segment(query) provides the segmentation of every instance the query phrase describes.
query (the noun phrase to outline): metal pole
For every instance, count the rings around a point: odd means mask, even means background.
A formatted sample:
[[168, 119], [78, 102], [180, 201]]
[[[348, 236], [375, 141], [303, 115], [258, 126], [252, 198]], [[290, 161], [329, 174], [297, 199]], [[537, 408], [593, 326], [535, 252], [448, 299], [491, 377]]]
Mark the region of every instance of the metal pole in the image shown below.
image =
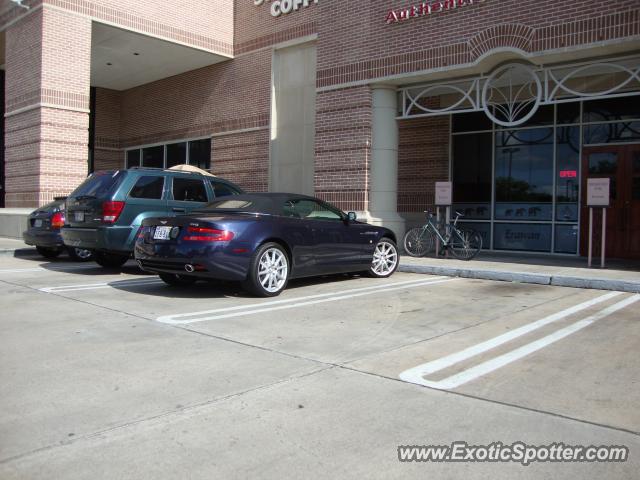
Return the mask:
[[593, 244], [592, 246], [593, 240], [593, 207], [589, 207], [589, 216], [588, 251], [588, 267], [590, 268], [592, 265], [592, 252]]
[[[446, 208], [446, 222], [448, 225], [451, 221], [451, 208], [452, 207], [448, 206]], [[449, 250], [448, 248], [445, 254], [445, 258], [449, 258]]]
[[603, 206], [602, 223], [602, 239], [601, 246], [602, 244], [601, 251], [601, 268], [605, 268], [605, 260], [606, 240], [606, 236], [607, 208]]
[[[435, 248], [436, 258], [439, 258], [440, 244], [439, 236], [437, 234], [436, 237], [436, 243]], [[440, 207], [436, 205], [437, 215], [437, 227], [439, 230], [440, 226]]]

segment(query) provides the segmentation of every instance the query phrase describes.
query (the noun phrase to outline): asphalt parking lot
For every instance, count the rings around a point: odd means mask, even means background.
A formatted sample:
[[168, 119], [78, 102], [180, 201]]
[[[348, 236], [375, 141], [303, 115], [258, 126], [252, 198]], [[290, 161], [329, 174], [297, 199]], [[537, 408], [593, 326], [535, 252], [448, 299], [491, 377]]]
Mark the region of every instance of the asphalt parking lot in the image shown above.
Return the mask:
[[[253, 298], [233, 284], [201, 283], [185, 288], [169, 288], [154, 276], [145, 275], [130, 261], [121, 273], [63, 260], [49, 262], [37, 257], [0, 257], [0, 385], [0, 479], [172, 478], [606, 478], [638, 478], [640, 444], [640, 357], [640, 294], [397, 273], [388, 280], [343, 276], [292, 282], [281, 296], [271, 299]], [[630, 457], [625, 463], [483, 463], [399, 462], [398, 445], [447, 445], [456, 440], [476, 445], [522, 441], [528, 444], [627, 445]]]

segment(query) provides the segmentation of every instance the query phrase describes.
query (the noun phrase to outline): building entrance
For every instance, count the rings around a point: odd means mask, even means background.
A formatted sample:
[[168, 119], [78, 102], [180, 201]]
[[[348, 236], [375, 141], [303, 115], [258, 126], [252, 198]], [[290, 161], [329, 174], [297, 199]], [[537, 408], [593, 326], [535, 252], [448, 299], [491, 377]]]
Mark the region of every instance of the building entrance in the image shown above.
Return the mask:
[[[582, 168], [583, 185], [587, 185], [587, 178], [610, 178], [611, 184], [611, 190], [610, 207], [607, 212], [607, 235], [606, 256], [617, 258], [640, 259], [640, 144], [632, 145], [613, 145], [586, 147], [583, 149]], [[581, 254], [586, 254], [588, 246], [588, 207], [586, 207], [586, 187], [582, 193], [581, 236]], [[594, 245], [600, 249], [600, 230], [596, 228], [594, 235]], [[601, 222], [600, 212], [598, 212], [595, 223]]]

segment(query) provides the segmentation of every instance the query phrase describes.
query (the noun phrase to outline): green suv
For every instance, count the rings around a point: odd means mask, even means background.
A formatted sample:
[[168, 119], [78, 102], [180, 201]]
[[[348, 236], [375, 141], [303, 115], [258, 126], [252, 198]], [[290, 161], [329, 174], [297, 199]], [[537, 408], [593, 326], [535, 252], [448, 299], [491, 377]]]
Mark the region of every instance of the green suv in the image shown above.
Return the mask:
[[228, 181], [209, 174], [180, 170], [137, 167], [126, 170], [110, 171], [99, 171], [92, 174], [67, 197], [66, 204], [66, 220], [61, 232], [65, 246], [91, 250], [97, 263], [105, 267], [120, 267], [129, 259], [133, 251], [137, 234], [143, 220], [149, 217], [163, 217], [183, 214], [223, 196], [244, 193], [241, 188]]

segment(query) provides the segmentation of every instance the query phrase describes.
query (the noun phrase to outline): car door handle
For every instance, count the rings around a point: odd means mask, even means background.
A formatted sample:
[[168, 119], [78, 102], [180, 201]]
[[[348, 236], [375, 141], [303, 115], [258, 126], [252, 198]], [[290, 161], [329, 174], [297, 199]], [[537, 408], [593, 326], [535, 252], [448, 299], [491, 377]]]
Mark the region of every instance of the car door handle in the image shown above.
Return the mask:
[[173, 212], [180, 212], [185, 213], [186, 211], [186, 209], [184, 208], [172, 208]]

